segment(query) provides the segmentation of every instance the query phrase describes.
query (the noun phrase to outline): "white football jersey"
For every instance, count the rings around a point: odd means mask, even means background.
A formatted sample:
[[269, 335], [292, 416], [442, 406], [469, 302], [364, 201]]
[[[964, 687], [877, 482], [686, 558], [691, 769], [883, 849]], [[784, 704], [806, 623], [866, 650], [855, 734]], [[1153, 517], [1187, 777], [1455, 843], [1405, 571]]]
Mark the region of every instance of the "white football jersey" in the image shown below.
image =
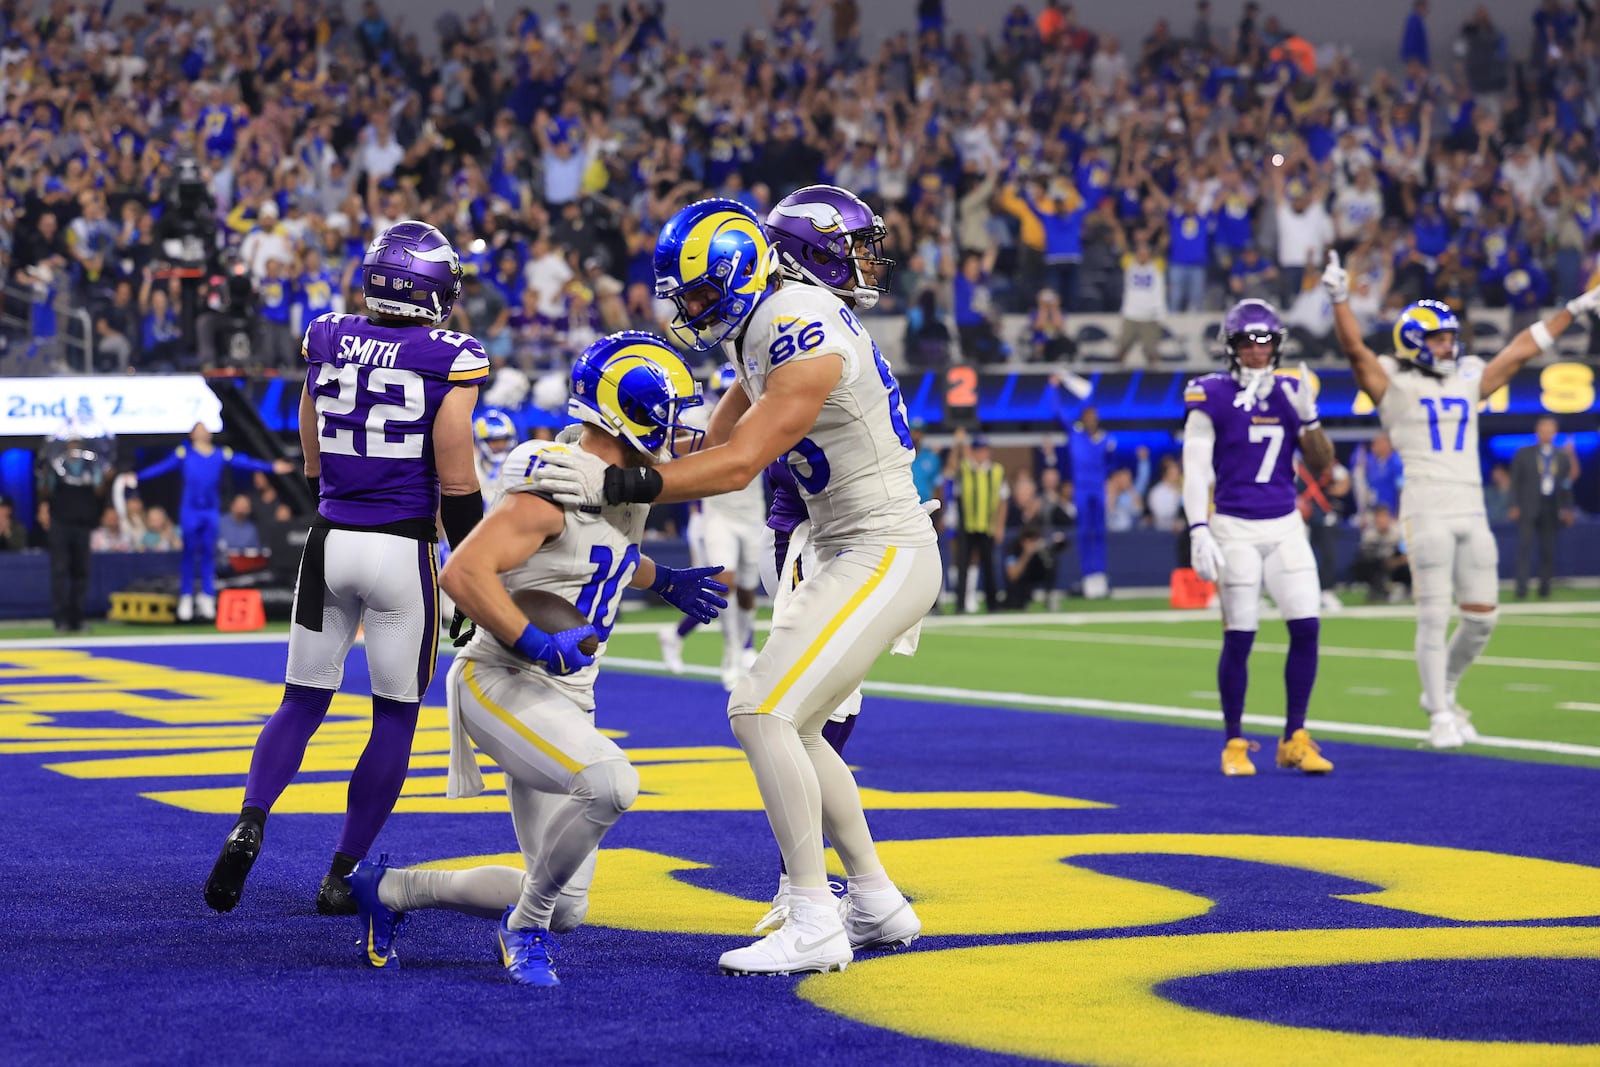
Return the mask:
[[486, 459], [480, 452], [475, 459], [477, 473], [486, 512], [496, 504], [502, 495], [499, 474], [510, 452], [496, 454], [492, 459]]
[[1478, 418], [1484, 362], [1476, 357], [1462, 357], [1455, 371], [1438, 377], [1400, 366], [1400, 361], [1386, 356], [1381, 360], [1390, 380], [1377, 410], [1380, 420], [1403, 464], [1402, 513], [1410, 517], [1484, 512], [1479, 446]]
[[[460, 654], [470, 660], [508, 666], [537, 674], [586, 709], [594, 708], [593, 686], [611, 627], [615, 624], [622, 595], [639, 564], [639, 547], [649, 510], [645, 504], [566, 509], [565, 527], [560, 535], [545, 542], [529, 559], [499, 575], [509, 593], [538, 588], [571, 602], [593, 622], [602, 640], [596, 663], [568, 676], [549, 675], [481, 628]], [[538, 465], [540, 452], [576, 448], [575, 444], [529, 441], [513, 450], [500, 467], [500, 491], [504, 494], [533, 491], [530, 476]]]
[[740, 341], [723, 346], [753, 402], [763, 395], [769, 375], [786, 364], [836, 354], [843, 358], [842, 374], [823, 406], [811, 431], [786, 455], [807, 505], [819, 552], [855, 545], [929, 545], [937, 543], [931, 522], [922, 508], [911, 474], [913, 451], [907, 417], [895, 378], [867, 331], [839, 298], [819, 287], [786, 282], [756, 309]]
[[[750, 485], [738, 491], [705, 498], [694, 505], [705, 514], [714, 515], [723, 520], [750, 525], [759, 528], [765, 526], [767, 507], [763, 478], [758, 476]], [[707, 428], [715, 404], [709, 402], [684, 412], [681, 421], [702, 431]]]

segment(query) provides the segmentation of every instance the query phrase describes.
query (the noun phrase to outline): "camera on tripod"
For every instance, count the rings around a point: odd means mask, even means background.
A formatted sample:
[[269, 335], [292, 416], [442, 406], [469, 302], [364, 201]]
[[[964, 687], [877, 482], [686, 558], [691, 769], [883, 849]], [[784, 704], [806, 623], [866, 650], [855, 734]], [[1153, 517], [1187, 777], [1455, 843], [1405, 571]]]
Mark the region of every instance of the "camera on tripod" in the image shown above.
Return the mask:
[[217, 231], [214, 203], [199, 164], [192, 156], [184, 155], [177, 159], [163, 196], [164, 206], [158, 233], [162, 255], [179, 273], [197, 278], [210, 267]]

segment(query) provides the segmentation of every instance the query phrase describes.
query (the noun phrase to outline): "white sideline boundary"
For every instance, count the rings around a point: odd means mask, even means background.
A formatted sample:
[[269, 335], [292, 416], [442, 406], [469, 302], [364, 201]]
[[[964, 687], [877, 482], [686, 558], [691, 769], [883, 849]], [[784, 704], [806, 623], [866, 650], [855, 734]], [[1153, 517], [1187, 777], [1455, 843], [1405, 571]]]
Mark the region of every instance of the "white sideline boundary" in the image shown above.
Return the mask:
[[[1010, 692], [990, 692], [952, 687], [869, 681], [862, 686], [866, 694], [945, 700], [955, 702], [1050, 710], [1111, 712], [1135, 716], [1219, 724], [1221, 712], [1211, 709]], [[1428, 736], [1428, 730], [1312, 719], [1307, 720], [1307, 728], [1326, 734], [1356, 737], [1377, 737], [1424, 742]], [[1483, 736], [1478, 743], [1480, 747], [1540, 752], [1600, 759], [1600, 747], [1516, 738]], [[623, 669], [657, 674], [668, 673], [663, 661], [608, 656], [606, 663]], [[1249, 725], [1281, 729], [1282, 717], [1246, 714], [1242, 720]], [[711, 679], [720, 677], [720, 668], [686, 663], [684, 675]]]
[[[931, 699], [1026, 709], [1104, 712], [1143, 717], [1215, 724], [1220, 714], [1215, 709], [904, 683], [867, 681], [862, 688], [869, 694]], [[63, 641], [57, 638], [0, 640], [0, 651], [45, 649], [84, 650], [119, 647], [286, 644], [288, 632], [239, 634], [204, 633], [146, 637], [133, 635]], [[930, 617], [933, 630], [968, 624], [1015, 627], [1021, 617], [1048, 626], [1065, 617], [1075, 620], [1068, 625], [1110, 621], [1107, 616], [1129, 616], [1130, 620], [1149, 621], [1149, 616], [1173, 614], [1191, 622], [1202, 612], [1073, 613], [1027, 616]], [[1308, 718], [1307, 727], [1329, 735], [1426, 741], [1426, 730]], [[1535, 752], [1600, 759], [1600, 746], [1484, 735], [1478, 745], [1485, 748]], [[1579, 603], [1505, 604], [1500, 611], [1528, 615], [1593, 614], [1600, 605]], [[625, 657], [607, 657], [606, 664], [625, 670], [657, 674], [669, 674], [663, 661]], [[1569, 661], [1509, 660], [1503, 665], [1542, 666], [1548, 669], [1600, 670], [1600, 665]], [[1028, 633], [1029, 637], [1108, 639], [1114, 643], [1131, 643], [1126, 636], [1110, 635]], [[614, 633], [655, 634], [661, 623], [619, 624]], [[1245, 724], [1275, 729], [1281, 725], [1280, 717], [1245, 714]], [[687, 664], [684, 675], [699, 678], [720, 678], [719, 668]], [[1384, 658], [1410, 659], [1410, 654], [1394, 650], [1346, 650], [1371, 659], [1386, 651]], [[1154, 644], [1196, 643], [1212, 649], [1216, 643], [1199, 639], [1145, 639]], [[1358, 610], [1410, 614], [1409, 607], [1378, 607]], [[1482, 657], [1478, 663], [1488, 665], [1496, 657]], [[1566, 710], [1591, 710], [1591, 706], [1562, 708]], [[454, 651], [441, 646], [441, 656]], [[763, 620], [757, 629], [769, 628]]]

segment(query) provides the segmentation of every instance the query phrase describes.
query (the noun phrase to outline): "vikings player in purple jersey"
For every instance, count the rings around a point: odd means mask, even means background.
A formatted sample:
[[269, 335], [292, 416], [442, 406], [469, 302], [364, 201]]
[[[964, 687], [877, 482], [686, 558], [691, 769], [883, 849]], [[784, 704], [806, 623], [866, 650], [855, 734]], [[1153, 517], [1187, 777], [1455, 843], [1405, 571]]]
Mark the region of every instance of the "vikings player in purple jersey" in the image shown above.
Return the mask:
[[218, 912], [232, 910], [261, 847], [266, 815], [297, 772], [312, 734], [319, 728], [342, 679], [344, 662], [359, 627], [364, 626], [374, 714], [372, 735], [351, 776], [347, 813], [330, 868], [317, 897], [323, 914], [354, 914], [346, 877], [367, 851], [393, 807], [405, 778], [421, 698], [433, 677], [438, 653], [437, 567], [434, 546], [438, 524], [452, 546], [460, 543], [484, 515], [475, 463], [471, 413], [490, 364], [478, 340], [443, 327], [461, 290], [462, 271], [456, 251], [434, 226], [410, 220], [394, 224], [370, 246], [360, 267], [367, 316], [328, 313], [310, 322], [301, 351], [310, 366], [299, 410], [306, 473], [319, 497], [319, 513], [306, 543], [297, 582], [283, 702], [264, 726], [253, 753], [241, 812], [205, 885], [205, 901]]
[[1320, 590], [1315, 561], [1297, 505], [1293, 459], [1297, 443], [1310, 469], [1320, 474], [1333, 462], [1333, 448], [1319, 425], [1315, 401], [1305, 380], [1275, 374], [1285, 331], [1274, 308], [1262, 300], [1244, 300], [1229, 310], [1219, 338], [1227, 350], [1230, 370], [1189, 381], [1185, 393], [1186, 418], [1183, 444], [1184, 504], [1190, 526], [1192, 563], [1202, 579], [1219, 582], [1225, 638], [1217, 675], [1227, 737], [1222, 759], [1223, 773], [1233, 777], [1256, 773], [1248, 752], [1257, 746], [1241, 736], [1249, 658], [1256, 632], [1263, 585], [1286, 621], [1290, 640], [1285, 670], [1286, 724], [1277, 751], [1276, 764], [1310, 773], [1326, 773], [1334, 769], [1305, 730], [1306, 711], [1317, 670]]

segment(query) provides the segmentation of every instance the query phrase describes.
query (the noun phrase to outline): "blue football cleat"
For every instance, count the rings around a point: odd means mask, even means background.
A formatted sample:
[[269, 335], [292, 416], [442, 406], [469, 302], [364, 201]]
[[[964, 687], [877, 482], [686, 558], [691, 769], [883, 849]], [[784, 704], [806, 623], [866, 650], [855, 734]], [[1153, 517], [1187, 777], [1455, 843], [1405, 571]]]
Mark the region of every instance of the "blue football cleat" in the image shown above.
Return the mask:
[[390, 869], [387, 855], [383, 854], [375, 861], [365, 860], [359, 863], [348, 879], [351, 894], [355, 901], [361, 930], [363, 954], [366, 963], [373, 968], [397, 967], [400, 961], [394, 950], [394, 943], [405, 922], [405, 914], [391, 910], [381, 902], [377, 888], [385, 872]]
[[508, 908], [497, 931], [497, 942], [502, 962], [513, 980], [520, 984], [546, 987], [557, 986], [560, 982], [553, 966], [553, 955], [557, 946], [548, 929], [536, 928], [524, 930], [512, 930], [507, 925], [515, 908]]

